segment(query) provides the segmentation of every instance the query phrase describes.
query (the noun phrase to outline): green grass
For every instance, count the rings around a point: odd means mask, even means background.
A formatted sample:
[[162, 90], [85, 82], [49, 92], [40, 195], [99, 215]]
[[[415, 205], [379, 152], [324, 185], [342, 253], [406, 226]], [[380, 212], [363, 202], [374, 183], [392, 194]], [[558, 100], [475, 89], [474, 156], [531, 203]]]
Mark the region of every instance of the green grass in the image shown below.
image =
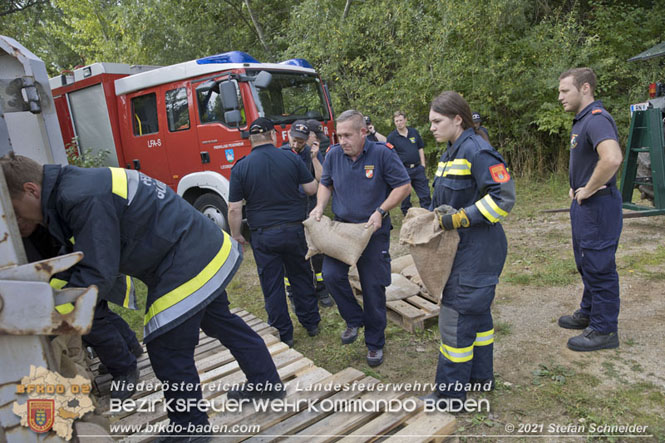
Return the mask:
[[[665, 407], [665, 396], [661, 387], [648, 383], [627, 381], [628, 377], [656, 377], [644, 369], [636, 356], [624, 361], [619, 353], [608, 353], [600, 364], [593, 358], [579, 358], [564, 364], [558, 356], [565, 348], [544, 349], [533, 355], [521, 355], [522, 350], [507, 350], [505, 343], [522, 332], [504, 319], [495, 316], [496, 346], [502, 347], [503, 359], [519, 355], [513, 365], [528, 365], [522, 381], [516, 381], [513, 373], [509, 378], [496, 373], [496, 388], [492, 393], [473, 394], [471, 398], [488, 398], [492, 406], [492, 413], [458, 414], [458, 434], [486, 434], [486, 439], [460, 438], [465, 441], [495, 441], [492, 434], [504, 434], [504, 423], [537, 423], [632, 424], [649, 425], [648, 431], [658, 440], [665, 441], [665, 427], [661, 414]], [[569, 205], [567, 177], [562, 174], [542, 179], [517, 178], [517, 204], [504, 223], [509, 236], [509, 251], [501, 282], [520, 286], [528, 292], [551, 287], [563, 287], [581, 282], [574, 263], [569, 231], [561, 226], [561, 215], [540, 213], [544, 209], [563, 208]], [[314, 338], [308, 336], [293, 314], [295, 349], [332, 374], [348, 367], [354, 367], [384, 382], [429, 382], [434, 380], [440, 336], [436, 321], [427, 322], [425, 330], [409, 333], [389, 321], [386, 331], [386, 361], [377, 368], [369, 368], [366, 363], [366, 351], [362, 331], [356, 343], [342, 346], [339, 335], [345, 326], [336, 307], [321, 309], [320, 335]], [[251, 249], [246, 248], [244, 261], [227, 289], [232, 307], [239, 307], [265, 320], [267, 316]], [[665, 278], [665, 273], [659, 271], [665, 263], [665, 246], [657, 246], [651, 252], [623, 255], [617, 259], [619, 272], [626, 273], [632, 271], [644, 279], [655, 280]], [[137, 295], [142, 306], [140, 312], [116, 308], [141, 338], [143, 309], [146, 292], [145, 286], [137, 281]], [[403, 217], [398, 207], [390, 211], [394, 228], [390, 240], [396, 245]], [[523, 295], [516, 291], [501, 299], [501, 310], [510, 309], [511, 304], [520, 303]], [[636, 224], [635, 229], [643, 230], [646, 236], [657, 228], [648, 224]], [[638, 344], [633, 338], [626, 337], [621, 348], [629, 349]], [[537, 229], [557, 217], [559, 221], [550, 229]], [[606, 440], [623, 441], [621, 437], [608, 435]]]

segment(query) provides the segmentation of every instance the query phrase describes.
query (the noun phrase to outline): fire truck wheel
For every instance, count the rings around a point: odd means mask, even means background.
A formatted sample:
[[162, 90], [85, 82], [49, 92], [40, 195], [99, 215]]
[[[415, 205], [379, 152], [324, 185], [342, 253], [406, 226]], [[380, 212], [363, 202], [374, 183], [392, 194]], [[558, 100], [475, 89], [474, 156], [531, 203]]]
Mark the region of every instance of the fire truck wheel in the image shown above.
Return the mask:
[[227, 218], [227, 206], [224, 200], [216, 194], [211, 193], [207, 193], [198, 197], [194, 202], [193, 207], [209, 218], [222, 229], [228, 232], [229, 228]]

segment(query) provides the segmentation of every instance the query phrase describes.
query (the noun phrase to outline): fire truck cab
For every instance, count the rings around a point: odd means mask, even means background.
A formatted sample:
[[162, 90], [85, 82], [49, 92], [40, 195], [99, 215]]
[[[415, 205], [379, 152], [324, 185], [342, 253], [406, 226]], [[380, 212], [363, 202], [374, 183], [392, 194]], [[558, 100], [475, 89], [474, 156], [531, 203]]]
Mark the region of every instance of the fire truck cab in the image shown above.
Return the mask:
[[248, 123], [259, 117], [271, 118], [278, 131], [278, 146], [288, 140], [287, 131], [296, 119], [316, 119], [323, 123], [324, 131], [334, 140], [333, 110], [326, 86], [308, 62], [302, 59], [293, 59], [274, 64], [260, 63], [245, 52], [233, 51], [165, 67], [137, 66], [108, 63], [97, 63], [77, 69], [71, 75], [52, 78], [50, 82], [65, 144], [76, 140], [80, 153], [87, 149], [110, 151], [109, 165], [139, 170], [166, 183], [193, 205], [224, 229], [228, 229], [227, 216], [229, 181], [232, 165], [251, 151], [247, 130]]

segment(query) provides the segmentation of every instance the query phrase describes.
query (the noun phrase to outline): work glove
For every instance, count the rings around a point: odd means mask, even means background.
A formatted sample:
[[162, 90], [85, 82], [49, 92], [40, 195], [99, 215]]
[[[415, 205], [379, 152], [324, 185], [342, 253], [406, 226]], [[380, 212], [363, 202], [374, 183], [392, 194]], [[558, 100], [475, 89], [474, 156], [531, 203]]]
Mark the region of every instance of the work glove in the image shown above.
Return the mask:
[[440, 225], [443, 230], [450, 230], [457, 229], [461, 227], [469, 227], [470, 222], [464, 209], [456, 210], [448, 205], [441, 205], [434, 210]]

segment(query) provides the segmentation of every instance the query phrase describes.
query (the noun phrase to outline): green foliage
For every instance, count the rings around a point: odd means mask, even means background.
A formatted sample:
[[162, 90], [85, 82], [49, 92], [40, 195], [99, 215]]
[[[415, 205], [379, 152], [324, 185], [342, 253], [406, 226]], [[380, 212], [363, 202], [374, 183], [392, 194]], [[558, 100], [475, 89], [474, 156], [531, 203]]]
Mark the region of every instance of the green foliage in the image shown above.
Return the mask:
[[87, 148], [82, 151], [79, 146], [77, 138], [75, 136], [65, 147], [69, 165], [71, 165], [88, 168], [102, 167], [106, 165], [108, 156], [111, 152], [107, 150], [100, 150], [96, 152], [91, 148]]
[[443, 146], [437, 146], [428, 129], [429, 102], [441, 91], [453, 89], [463, 94], [473, 109], [483, 114], [492, 142], [509, 162], [514, 175], [530, 175], [546, 171], [562, 171], [567, 167], [567, 145], [572, 116], [565, 113], [557, 101], [559, 74], [570, 67], [591, 66], [598, 74], [597, 98], [601, 98], [616, 120], [624, 145], [629, 125], [628, 105], [647, 99], [647, 84], [662, 79], [665, 57], [630, 64], [625, 60], [663, 40], [662, 14], [653, 11], [665, 11], [665, 0], [569, 2], [514, 0], [490, 0], [481, 3], [458, 0], [424, 2], [413, 0], [394, 2], [388, 0], [352, 1], [348, 14], [343, 16], [346, 0], [261, 1], [251, 0], [185, 0], [177, 2], [158, 0], [99, 0], [78, 2], [55, 0], [0, 18], [2, 30], [45, 59], [52, 74], [79, 64], [107, 61], [135, 64], [167, 65], [229, 50], [243, 50], [262, 61], [274, 62], [294, 57], [307, 58], [328, 82], [337, 112], [353, 107], [371, 116], [379, 132], [386, 134], [393, 129], [392, 113], [400, 108], [425, 138], [428, 163], [432, 170]]

